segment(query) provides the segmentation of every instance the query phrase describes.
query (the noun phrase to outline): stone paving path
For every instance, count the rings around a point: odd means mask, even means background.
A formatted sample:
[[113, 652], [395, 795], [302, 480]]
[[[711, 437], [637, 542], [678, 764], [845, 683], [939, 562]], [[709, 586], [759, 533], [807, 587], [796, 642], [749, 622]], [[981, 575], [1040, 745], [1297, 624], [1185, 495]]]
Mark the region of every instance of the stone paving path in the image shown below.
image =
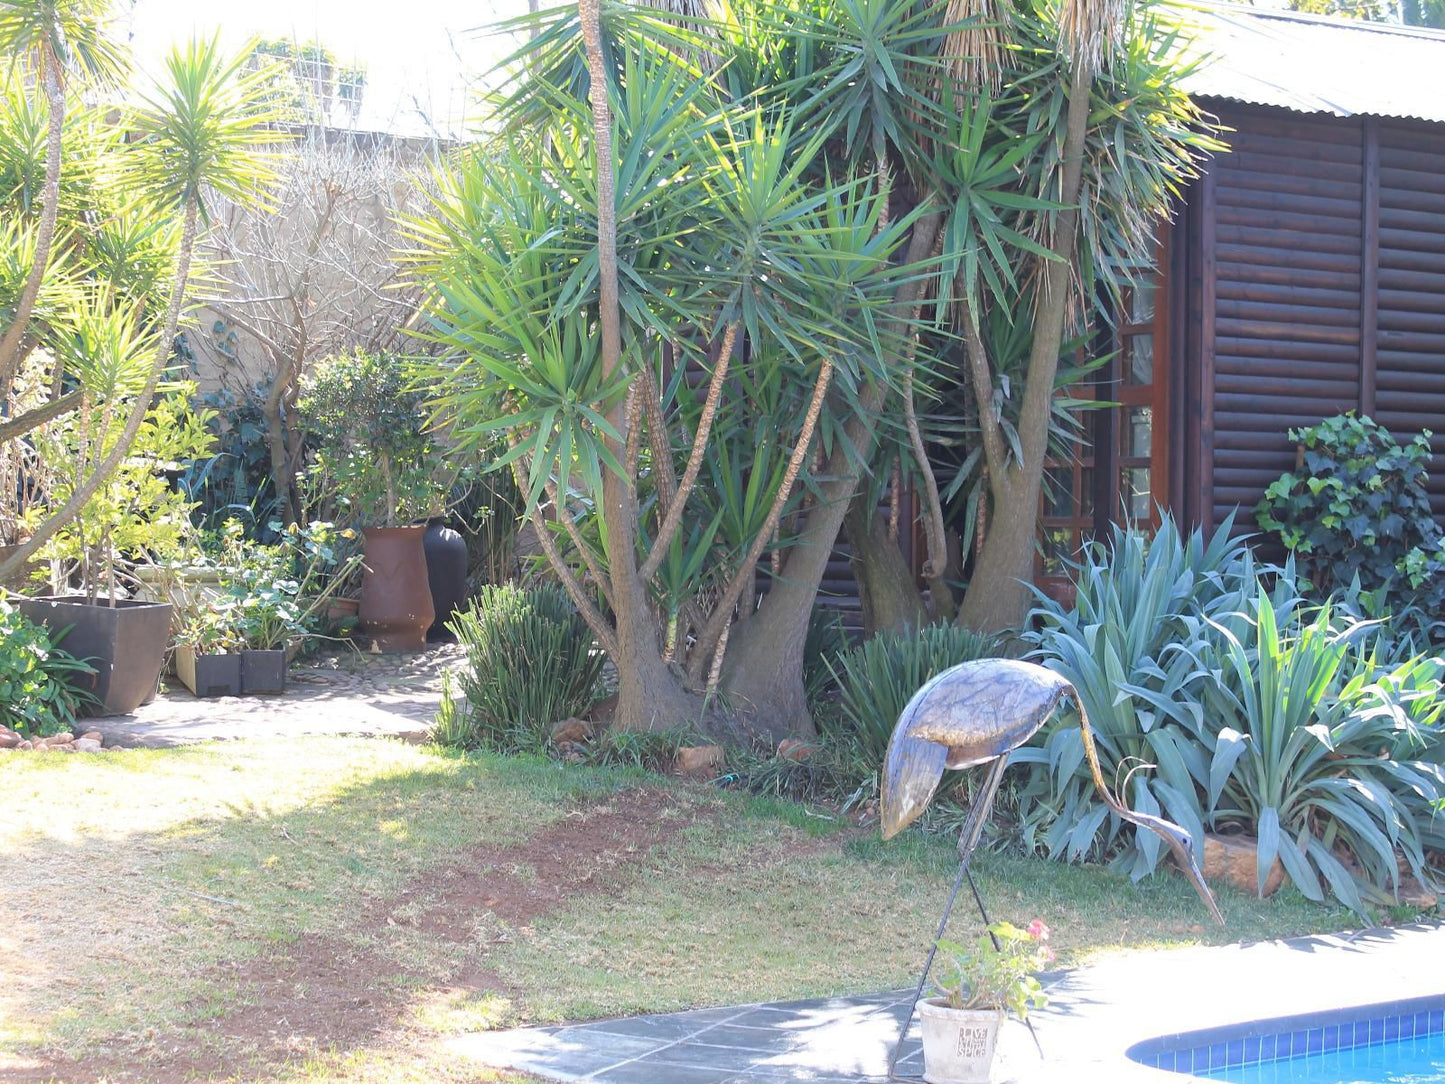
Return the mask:
[[[1410, 927], [1231, 946], [1119, 954], [1091, 966], [1044, 977], [1050, 1006], [1032, 1014], [1039, 1046], [1019, 1022], [1008, 1020], [1001, 1032], [993, 1079], [1000, 1084], [1172, 1084], [1194, 1079], [1128, 1061], [1125, 1050], [1144, 1039], [1259, 1020], [1445, 994], [1445, 930], [1437, 923]], [[451, 1041], [449, 1047], [486, 1065], [524, 1070], [551, 1080], [639, 1084], [875, 1084], [886, 1080], [887, 1060], [912, 992], [711, 1009], [566, 1026], [478, 1034]], [[902, 1078], [920, 1078], [916, 1019], [897, 1071]]]
[[87, 728], [102, 731], [106, 745], [160, 747], [242, 738], [279, 738], [309, 735], [387, 736], [412, 741], [423, 741], [440, 701], [443, 674], [458, 668], [462, 661], [461, 649], [452, 644], [436, 644], [417, 654], [371, 654], [352, 651], [330, 652], [296, 662], [288, 673], [288, 689], [283, 695], [197, 699], [175, 677], [163, 678], [161, 693], [131, 715], [99, 718], [86, 722]]

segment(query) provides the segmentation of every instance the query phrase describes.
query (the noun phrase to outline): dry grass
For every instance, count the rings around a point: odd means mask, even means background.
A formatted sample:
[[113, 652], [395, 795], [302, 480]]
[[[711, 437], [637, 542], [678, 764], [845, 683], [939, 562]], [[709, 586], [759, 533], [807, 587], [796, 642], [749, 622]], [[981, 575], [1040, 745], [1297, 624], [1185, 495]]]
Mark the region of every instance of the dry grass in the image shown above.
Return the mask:
[[[80, 756], [9, 756], [0, 761], [0, 909], [0, 1079], [36, 1065], [136, 1066], [182, 1050], [212, 1079], [380, 1082], [477, 1080], [528, 1084], [520, 1074], [483, 1074], [442, 1051], [439, 1037], [509, 1024], [882, 988], [904, 984], [918, 966], [953, 869], [948, 842], [913, 836], [889, 845], [784, 803], [752, 801], [699, 788], [674, 788], [670, 814], [688, 825], [657, 846], [622, 855], [606, 877], [525, 921], [510, 923], [480, 907], [440, 931], [426, 921], [438, 897], [418, 889], [479, 849], [515, 845], [515, 858], [479, 872], [524, 888], [556, 876], [557, 856], [527, 850], [580, 808], [597, 810], [643, 778], [633, 771], [580, 769], [524, 759], [458, 758], [394, 743], [353, 739], [309, 739]], [[1181, 880], [1160, 877], [1139, 887], [1098, 869], [1072, 869], [1036, 861], [983, 856], [980, 882], [998, 917], [1049, 921], [1066, 961], [1121, 947], [1161, 947], [1340, 928], [1348, 917], [1286, 893], [1267, 903], [1226, 893], [1227, 932], [1201, 926], [1201, 910]], [[354, 962], [341, 976], [381, 1004], [378, 1028], [329, 1050], [309, 1041], [265, 1042], [236, 1022], [264, 1020], [272, 1005], [255, 975], [318, 948]]]

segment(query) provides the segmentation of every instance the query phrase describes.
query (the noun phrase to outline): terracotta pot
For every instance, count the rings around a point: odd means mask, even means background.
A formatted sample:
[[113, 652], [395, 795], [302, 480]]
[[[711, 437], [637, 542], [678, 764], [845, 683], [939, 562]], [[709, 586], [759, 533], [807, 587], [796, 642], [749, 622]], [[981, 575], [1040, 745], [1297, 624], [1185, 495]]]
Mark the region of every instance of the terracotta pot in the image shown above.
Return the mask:
[[923, 1078], [927, 1084], [988, 1084], [992, 1076], [992, 1068], [998, 1033], [1002, 1020], [1002, 1011], [998, 1009], [950, 1009], [940, 997], [919, 1002], [919, 1007], [925, 1068]]
[[436, 618], [428, 633], [429, 639], [451, 638], [445, 627], [465, 597], [467, 588], [466, 577], [468, 558], [466, 543], [460, 533], [448, 527], [439, 518], [429, 522], [424, 537], [424, 542], [430, 591]]
[[426, 559], [423, 544], [424, 526], [364, 529], [365, 552], [359, 614], [362, 630], [372, 637], [380, 651], [408, 652], [424, 650], [426, 644], [426, 633], [435, 616], [428, 580]]

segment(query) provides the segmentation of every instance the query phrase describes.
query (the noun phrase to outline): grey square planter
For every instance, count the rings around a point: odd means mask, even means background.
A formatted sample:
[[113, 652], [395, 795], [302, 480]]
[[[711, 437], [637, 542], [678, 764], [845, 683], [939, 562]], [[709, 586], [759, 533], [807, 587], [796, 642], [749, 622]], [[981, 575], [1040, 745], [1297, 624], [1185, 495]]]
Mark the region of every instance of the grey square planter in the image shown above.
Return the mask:
[[241, 691], [243, 695], [268, 694], [277, 694], [285, 692], [287, 669], [287, 652], [283, 649], [247, 650], [241, 652]]
[[197, 696], [203, 698], [240, 695], [242, 678], [242, 656], [238, 654], [197, 655], [191, 647], [183, 644], [176, 648], [176, 671], [182, 682]]
[[86, 716], [126, 715], [154, 697], [169, 637], [172, 608], [168, 603], [119, 602], [113, 607], [105, 603], [87, 603], [79, 597], [17, 599], [17, 606], [26, 617], [57, 632], [68, 629], [59, 646], [68, 653], [89, 663], [97, 672], [93, 675], [75, 675], [74, 684], [94, 696], [97, 702], [84, 708]]

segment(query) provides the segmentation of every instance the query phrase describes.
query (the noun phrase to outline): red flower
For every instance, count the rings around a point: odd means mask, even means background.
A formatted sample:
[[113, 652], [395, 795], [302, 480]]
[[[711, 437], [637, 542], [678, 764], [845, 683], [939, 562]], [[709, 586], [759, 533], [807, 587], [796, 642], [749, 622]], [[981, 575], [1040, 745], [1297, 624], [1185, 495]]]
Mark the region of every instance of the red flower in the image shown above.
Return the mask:
[[1041, 919], [1035, 919], [1030, 924], [1027, 931], [1031, 938], [1038, 941], [1048, 941], [1050, 934], [1050, 929]]

